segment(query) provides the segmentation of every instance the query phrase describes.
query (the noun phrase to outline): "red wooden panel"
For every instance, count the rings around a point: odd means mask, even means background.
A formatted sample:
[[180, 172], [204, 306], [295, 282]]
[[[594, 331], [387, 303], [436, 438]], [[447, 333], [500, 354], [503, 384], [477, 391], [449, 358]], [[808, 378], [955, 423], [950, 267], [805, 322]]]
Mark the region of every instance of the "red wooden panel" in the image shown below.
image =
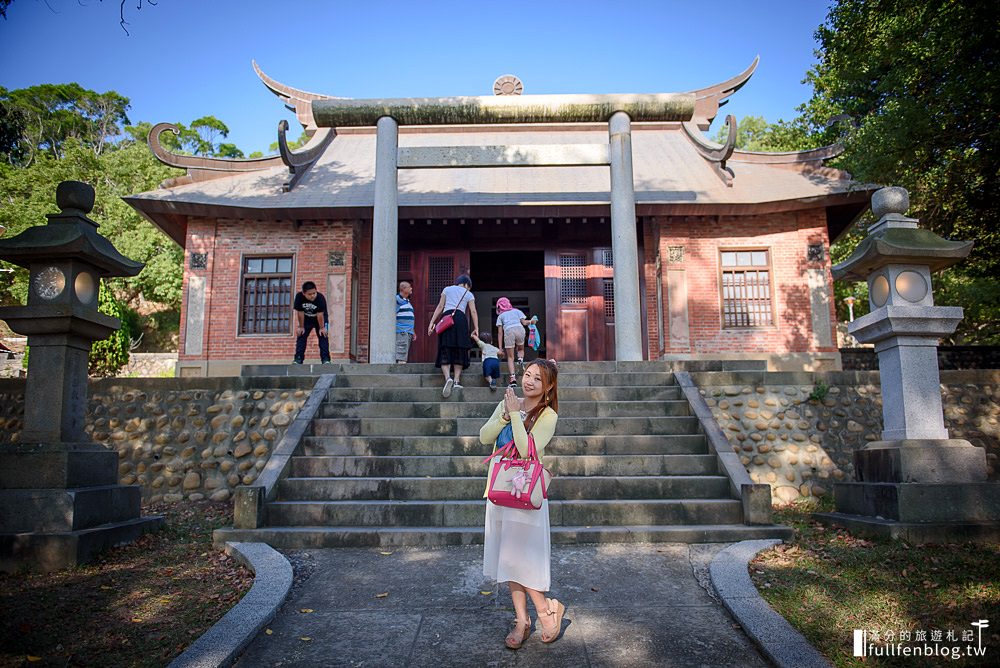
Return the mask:
[[588, 329], [589, 313], [587, 308], [579, 308], [565, 307], [560, 309], [558, 324], [559, 338], [560, 344], [557, 359], [568, 361], [585, 361], [589, 359], [589, 340]]

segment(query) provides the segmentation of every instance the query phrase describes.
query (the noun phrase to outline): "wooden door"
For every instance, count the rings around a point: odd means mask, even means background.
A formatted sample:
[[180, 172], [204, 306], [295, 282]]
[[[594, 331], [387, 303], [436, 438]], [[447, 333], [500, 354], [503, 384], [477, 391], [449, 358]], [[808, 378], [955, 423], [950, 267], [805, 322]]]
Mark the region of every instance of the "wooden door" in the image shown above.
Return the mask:
[[599, 361], [615, 359], [615, 337], [613, 263], [610, 248], [599, 247], [582, 249], [546, 251], [546, 307], [548, 338], [546, 354], [560, 360], [574, 361], [579, 360]]
[[415, 287], [410, 298], [414, 308], [416, 339], [411, 347], [409, 362], [435, 362], [437, 351], [437, 336], [427, 336], [427, 326], [440, 298], [441, 291], [446, 287], [453, 284], [456, 277], [469, 271], [469, 250], [442, 250], [440, 251], [411, 251], [399, 254], [398, 267], [398, 281], [407, 280]]

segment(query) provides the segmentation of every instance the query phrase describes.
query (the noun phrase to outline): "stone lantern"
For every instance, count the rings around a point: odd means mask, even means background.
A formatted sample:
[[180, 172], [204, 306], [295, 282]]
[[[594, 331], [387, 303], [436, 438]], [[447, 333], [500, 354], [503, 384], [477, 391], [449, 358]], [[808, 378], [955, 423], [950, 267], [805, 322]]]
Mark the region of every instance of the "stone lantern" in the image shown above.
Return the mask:
[[48, 215], [48, 225], [29, 228], [16, 237], [0, 240], [0, 258], [30, 269], [29, 297], [26, 306], [0, 308], [0, 316], [15, 332], [27, 335], [30, 354], [25, 393], [24, 427], [16, 444], [0, 446], [0, 570], [30, 569], [49, 570], [81, 564], [102, 547], [131, 541], [143, 531], [158, 526], [162, 518], [140, 518], [140, 488], [117, 485], [118, 456], [114, 451], [88, 440], [84, 429], [88, 378], [88, 357], [93, 341], [103, 339], [121, 326], [118, 320], [98, 312], [98, 294], [101, 277], [136, 275], [144, 266], [121, 255], [108, 240], [97, 233], [98, 224], [87, 217], [94, 204], [94, 190], [85, 183], [67, 181], [57, 186], [56, 199], [61, 213]]
[[972, 242], [947, 240], [918, 226], [918, 221], [904, 215], [909, 207], [908, 192], [902, 188], [882, 188], [872, 196], [872, 210], [878, 220], [848, 259], [832, 268], [835, 280], [867, 280], [871, 312], [852, 321], [847, 330], [861, 343], [873, 343], [878, 356], [883, 407], [883, 440], [869, 443], [854, 455], [856, 482], [834, 484], [834, 494], [838, 512], [821, 516], [860, 530], [922, 541], [998, 534], [1000, 515], [1000, 485], [985, 482], [987, 474], [985, 450], [960, 439], [950, 439], [944, 424], [937, 353], [938, 339], [954, 332], [963, 315], [962, 308], [934, 305], [931, 274], [963, 260], [972, 249]]

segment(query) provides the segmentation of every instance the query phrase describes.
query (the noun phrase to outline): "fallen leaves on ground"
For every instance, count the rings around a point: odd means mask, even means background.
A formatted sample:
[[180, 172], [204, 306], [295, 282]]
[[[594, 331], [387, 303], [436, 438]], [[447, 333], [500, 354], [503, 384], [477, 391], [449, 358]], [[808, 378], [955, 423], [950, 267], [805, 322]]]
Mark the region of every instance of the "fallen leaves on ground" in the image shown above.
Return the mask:
[[44, 660], [47, 665], [98, 665], [109, 668], [126, 667], [152, 668], [166, 665], [228, 611], [252, 585], [253, 574], [228, 556], [211, 548], [211, 531], [218, 527], [232, 525], [230, 504], [202, 501], [184, 503], [184, 507], [161, 504], [143, 507], [143, 515], [165, 515], [166, 521], [162, 531], [143, 535], [132, 543], [100, 554], [91, 564], [50, 574], [0, 575], [0, 638], [0, 667]]

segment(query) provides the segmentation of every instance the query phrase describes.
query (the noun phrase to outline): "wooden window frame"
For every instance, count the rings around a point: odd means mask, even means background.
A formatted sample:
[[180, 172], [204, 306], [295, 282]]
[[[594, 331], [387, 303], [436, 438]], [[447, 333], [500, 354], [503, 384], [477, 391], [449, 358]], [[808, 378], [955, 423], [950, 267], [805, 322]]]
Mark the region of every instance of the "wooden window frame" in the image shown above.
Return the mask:
[[[721, 328], [725, 330], [753, 330], [772, 329], [776, 328], [776, 296], [774, 280], [773, 248], [765, 246], [749, 246], [745, 247], [718, 247], [718, 286], [720, 301], [720, 318]], [[765, 269], [768, 273], [768, 297], [766, 301], [769, 312], [769, 322], [761, 324], [727, 324], [726, 313], [726, 305], [724, 276], [727, 272], [734, 273], [745, 273], [749, 271], [760, 271]], [[735, 266], [729, 267], [723, 265], [723, 253], [738, 253], [742, 252], [765, 252], [767, 256], [767, 265], [752, 265], [744, 267]], [[753, 301], [764, 301], [744, 298], [744, 304]], [[746, 314], [751, 313], [748, 308]]]
[[[236, 326], [238, 337], [284, 337], [293, 333], [294, 321], [293, 307], [296, 292], [295, 275], [296, 266], [294, 253], [262, 253], [244, 254], [240, 259], [239, 290], [239, 308]], [[246, 285], [248, 278], [254, 280], [278, 278], [287, 278], [289, 282], [289, 302], [287, 306], [287, 318], [288, 324], [287, 329], [276, 331], [245, 331], [247, 322], [245, 313]], [[255, 259], [273, 259], [277, 260], [288, 259], [292, 263], [289, 272], [247, 273], [247, 262]], [[279, 304], [273, 311], [278, 314], [286, 307]], [[280, 326], [283, 319], [279, 316], [277, 320]], [[270, 313], [264, 322], [272, 320]], [[252, 322], [259, 322], [256, 318]]]

